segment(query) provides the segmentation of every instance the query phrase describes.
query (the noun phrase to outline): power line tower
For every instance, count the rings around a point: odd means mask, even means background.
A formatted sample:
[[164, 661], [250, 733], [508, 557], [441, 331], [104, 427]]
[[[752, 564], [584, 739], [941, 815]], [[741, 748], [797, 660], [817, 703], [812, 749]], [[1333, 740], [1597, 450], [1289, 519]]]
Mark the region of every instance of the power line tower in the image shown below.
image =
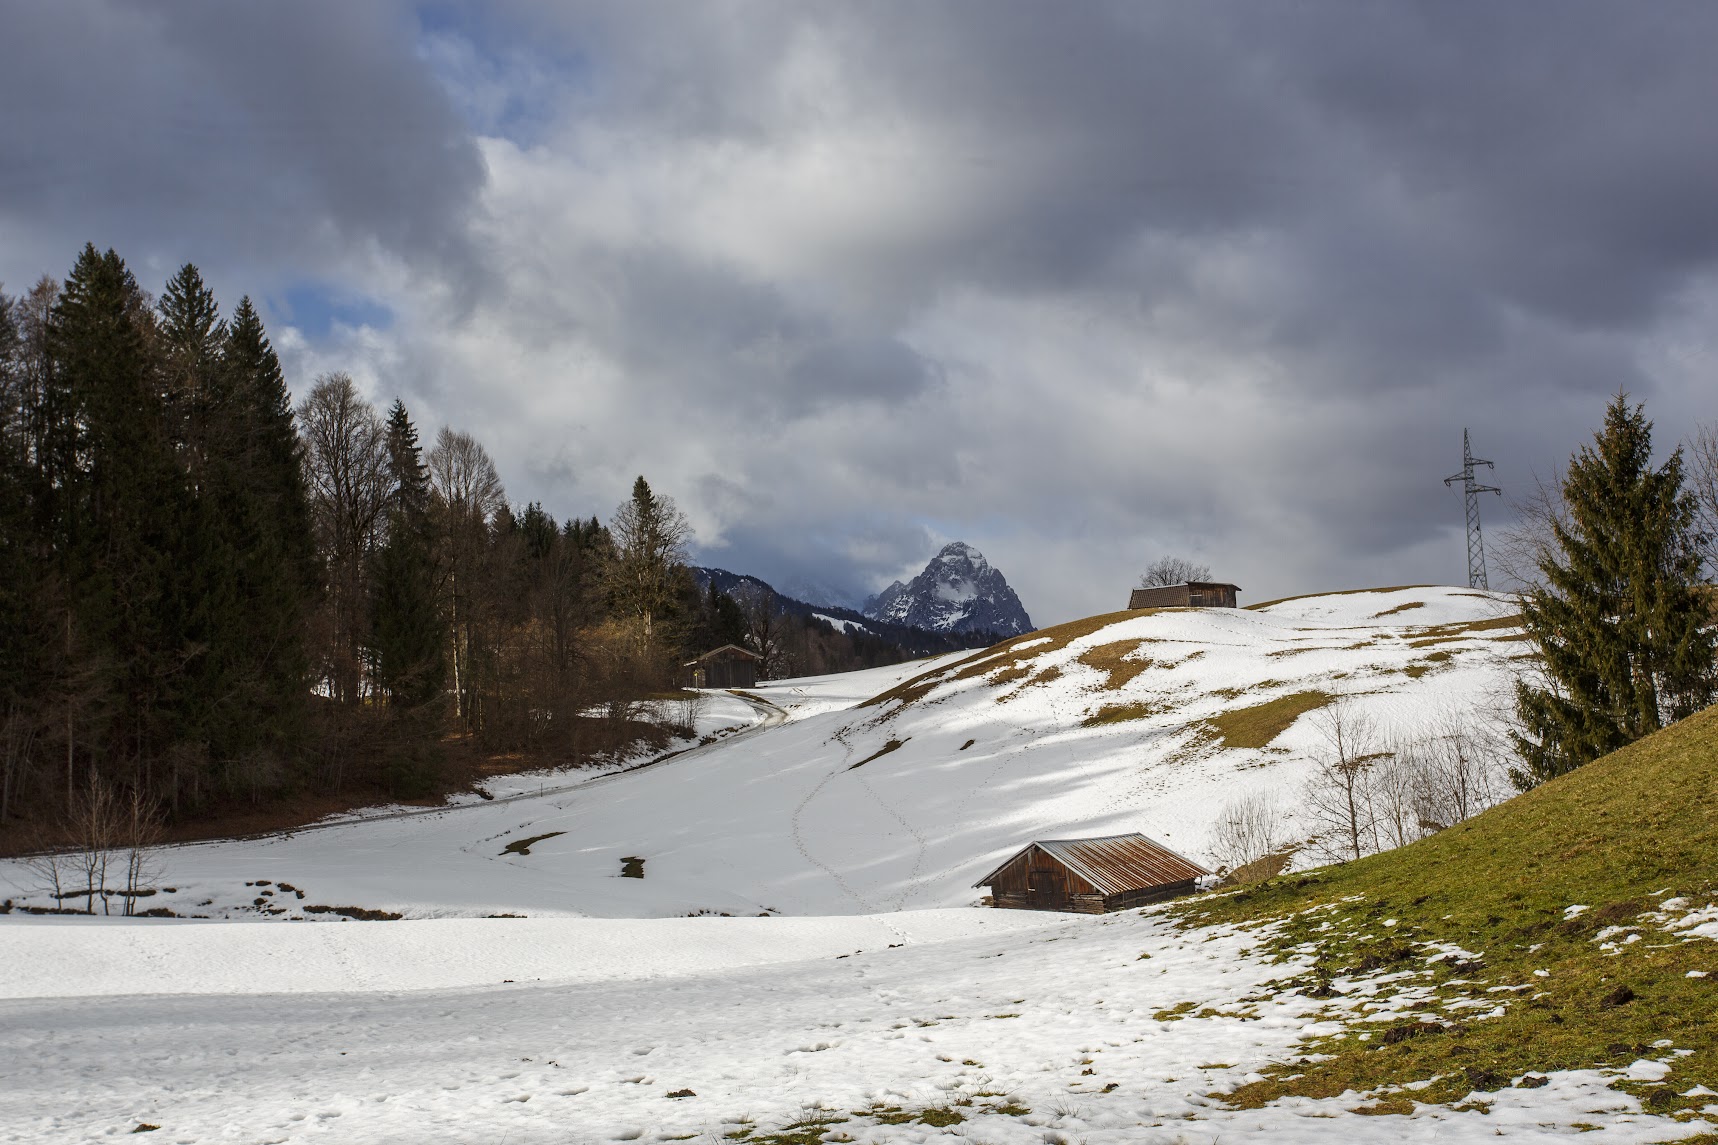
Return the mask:
[[1483, 545], [1479, 507], [1479, 494], [1487, 492], [1501, 495], [1501, 488], [1475, 483], [1474, 474], [1476, 465], [1495, 469], [1491, 461], [1474, 458], [1471, 453], [1468, 430], [1464, 428], [1463, 467], [1461, 472], [1445, 479], [1444, 484], [1448, 487], [1459, 481], [1464, 489], [1469, 587], [1489, 590], [1488, 577]]

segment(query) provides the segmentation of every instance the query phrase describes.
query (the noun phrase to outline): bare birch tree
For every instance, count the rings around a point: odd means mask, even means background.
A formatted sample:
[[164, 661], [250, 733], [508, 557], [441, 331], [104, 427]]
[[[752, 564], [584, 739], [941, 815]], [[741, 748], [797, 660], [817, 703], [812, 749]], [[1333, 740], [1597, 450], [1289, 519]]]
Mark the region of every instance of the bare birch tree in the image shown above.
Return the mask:
[[472, 436], [443, 426], [426, 460], [430, 475], [435, 523], [452, 644], [450, 657], [458, 716], [468, 729], [475, 727], [473, 660], [479, 645], [477, 617], [482, 568], [489, 545], [491, 519], [507, 508], [506, 494], [492, 459]]

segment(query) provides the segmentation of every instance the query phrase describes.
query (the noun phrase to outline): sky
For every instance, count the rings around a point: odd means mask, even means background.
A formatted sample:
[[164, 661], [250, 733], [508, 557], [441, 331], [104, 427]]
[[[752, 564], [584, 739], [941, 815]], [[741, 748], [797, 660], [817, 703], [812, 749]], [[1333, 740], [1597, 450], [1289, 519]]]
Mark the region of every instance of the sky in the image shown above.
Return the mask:
[[1461, 498], [1441, 481], [1459, 468], [1464, 426], [1504, 492], [1482, 506], [1494, 535], [1591, 433], [1619, 389], [1645, 404], [1664, 450], [1718, 414], [1718, 68], [1718, 6], [1705, 0], [1629, 5], [1578, 0], [1047, 4], [1000, 0], [654, 3], [174, 3], [0, 1], [0, 283], [10, 293], [67, 270], [85, 241], [116, 249], [153, 291], [185, 260], [199, 265], [228, 310], [245, 294], [257, 301], [297, 394], [327, 371], [346, 370], [379, 405], [402, 397], [428, 439], [443, 424], [473, 433], [493, 454], [512, 501], [606, 520], [640, 473], [688, 514], [700, 562], [756, 575], [797, 594], [855, 599], [916, 571], [948, 540], [969, 541], [1002, 569], [1039, 625], [1119, 607], [1145, 564], [1168, 553], [1197, 559], [1253, 602], [1301, 592], [1466, 579]]

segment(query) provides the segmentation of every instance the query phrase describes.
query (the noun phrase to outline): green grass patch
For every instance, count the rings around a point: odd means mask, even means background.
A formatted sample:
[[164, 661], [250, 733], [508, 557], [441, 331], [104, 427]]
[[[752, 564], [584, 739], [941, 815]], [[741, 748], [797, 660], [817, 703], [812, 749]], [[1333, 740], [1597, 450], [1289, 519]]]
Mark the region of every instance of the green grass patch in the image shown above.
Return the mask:
[[1336, 697], [1324, 691], [1312, 690], [1292, 694], [1214, 716], [1203, 722], [1217, 737], [1225, 748], [1259, 749], [1267, 746], [1302, 715], [1332, 703]]
[[854, 764], [850, 765], [849, 770], [855, 769], [897, 750], [903, 746], [908, 740], [895, 739], [891, 738], [880, 749]]
[[537, 843], [564, 834], [560, 830], [510, 842], [506, 845], [500, 855], [515, 854], [523, 856], [530, 854], [530, 848]]
[[[1675, 915], [1660, 905], [1680, 898], [1692, 909], [1718, 902], [1718, 709], [1710, 709], [1410, 847], [1188, 903], [1176, 910], [1185, 924], [1279, 924], [1257, 947], [1275, 959], [1311, 956], [1313, 969], [1277, 984], [1319, 999], [1339, 995], [1351, 979], [1402, 973], [1401, 979], [1381, 984], [1379, 999], [1401, 989], [1431, 987], [1430, 997], [1390, 1024], [1350, 1021], [1343, 1036], [1311, 1039], [1299, 1060], [1277, 1066], [1228, 1097], [1237, 1105], [1256, 1106], [1288, 1094], [1330, 1098], [1351, 1089], [1399, 1103], [1401, 1084], [1435, 1078], [1412, 1099], [1450, 1104], [1546, 1070], [1612, 1067], [1686, 1048], [1663, 1083], [1619, 1082], [1659, 1115], [1697, 1109], [1711, 1099], [1679, 1096], [1696, 1084], [1718, 1089], [1718, 942], [1677, 937], [1654, 914]], [[1441, 945], [1469, 952], [1428, 962]]]

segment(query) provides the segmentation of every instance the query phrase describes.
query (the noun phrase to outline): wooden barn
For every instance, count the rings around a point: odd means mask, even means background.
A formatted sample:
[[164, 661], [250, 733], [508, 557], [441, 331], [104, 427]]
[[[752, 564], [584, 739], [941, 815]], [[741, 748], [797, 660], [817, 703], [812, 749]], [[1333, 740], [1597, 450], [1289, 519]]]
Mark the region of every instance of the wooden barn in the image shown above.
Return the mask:
[[763, 656], [741, 646], [729, 644], [708, 652], [682, 665], [682, 684], [696, 688], [748, 688], [756, 685]]
[[1046, 910], [1094, 914], [1121, 910], [1194, 892], [1197, 878], [1213, 873], [1138, 833], [1096, 838], [1034, 841], [974, 885], [991, 887], [990, 905], [1001, 908]]
[[1128, 609], [1138, 609], [1153, 607], [1237, 607], [1238, 587], [1233, 584], [1210, 582], [1191, 582], [1175, 585], [1132, 589]]

